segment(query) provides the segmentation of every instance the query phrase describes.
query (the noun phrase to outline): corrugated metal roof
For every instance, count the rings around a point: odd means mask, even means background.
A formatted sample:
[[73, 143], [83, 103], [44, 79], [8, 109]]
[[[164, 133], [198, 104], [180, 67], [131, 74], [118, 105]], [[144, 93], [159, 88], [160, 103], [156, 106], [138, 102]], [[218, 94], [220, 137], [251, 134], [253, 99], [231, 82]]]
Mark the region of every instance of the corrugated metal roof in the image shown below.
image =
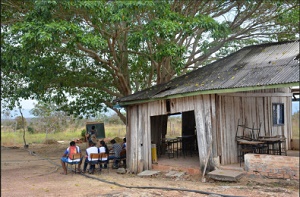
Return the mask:
[[167, 97], [197, 92], [201, 95], [201, 91], [227, 89], [234, 91], [234, 88], [240, 88], [266, 86], [281, 84], [289, 84], [299, 82], [299, 60], [296, 60], [296, 56], [299, 55], [299, 41], [292, 41], [294, 42], [272, 43], [246, 47], [230, 55], [215, 62], [172, 80], [164, 84], [160, 84], [120, 99], [120, 103], [132, 102], [142, 100], [165, 98]]

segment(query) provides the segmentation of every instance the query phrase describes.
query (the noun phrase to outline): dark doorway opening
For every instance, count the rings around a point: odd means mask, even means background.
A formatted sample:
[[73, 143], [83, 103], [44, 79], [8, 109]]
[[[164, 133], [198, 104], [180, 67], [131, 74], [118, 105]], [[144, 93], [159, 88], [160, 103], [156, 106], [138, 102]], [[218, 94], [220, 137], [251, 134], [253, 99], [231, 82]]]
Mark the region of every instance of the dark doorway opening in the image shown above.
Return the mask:
[[199, 168], [199, 158], [197, 142], [195, 116], [193, 111], [187, 111], [180, 113], [172, 114], [156, 116], [151, 116], [151, 136], [152, 144], [155, 144], [156, 148], [157, 156], [157, 161], [159, 165], [185, 166]]

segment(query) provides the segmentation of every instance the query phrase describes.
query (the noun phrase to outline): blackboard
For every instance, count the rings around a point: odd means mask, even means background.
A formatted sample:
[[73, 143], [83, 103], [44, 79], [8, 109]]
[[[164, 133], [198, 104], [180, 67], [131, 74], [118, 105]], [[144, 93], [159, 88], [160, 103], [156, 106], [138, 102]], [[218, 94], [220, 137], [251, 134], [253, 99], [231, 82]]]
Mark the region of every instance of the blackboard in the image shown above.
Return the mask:
[[101, 139], [105, 138], [105, 132], [104, 123], [94, 122], [87, 122], [86, 125], [86, 132], [90, 130], [91, 130], [91, 129], [93, 125], [95, 126], [97, 139]]

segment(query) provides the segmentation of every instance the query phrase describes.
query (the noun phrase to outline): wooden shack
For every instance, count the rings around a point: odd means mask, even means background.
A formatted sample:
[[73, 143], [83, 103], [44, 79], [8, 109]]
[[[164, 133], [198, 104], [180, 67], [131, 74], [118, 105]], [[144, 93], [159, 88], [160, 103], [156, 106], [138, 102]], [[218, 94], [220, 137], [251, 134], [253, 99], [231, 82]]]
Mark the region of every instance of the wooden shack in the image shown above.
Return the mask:
[[299, 40], [290, 42], [272, 43], [246, 47], [220, 60], [176, 78], [164, 84], [160, 84], [125, 97], [119, 99], [118, 103], [126, 109], [127, 117], [127, 165], [129, 170], [135, 174], [152, 168], [151, 143], [159, 144], [166, 133], [168, 115], [180, 113], [182, 117], [182, 135], [195, 134], [197, 142], [199, 157], [199, 167], [202, 171], [211, 145], [211, 152], [208, 164], [208, 171], [213, 170], [217, 160], [221, 164], [229, 164], [238, 163], [237, 146], [235, 137], [238, 121], [242, 121], [250, 126], [260, 127], [260, 136], [284, 135], [287, 139], [285, 147], [290, 148], [291, 133], [292, 97], [291, 87], [299, 85]]

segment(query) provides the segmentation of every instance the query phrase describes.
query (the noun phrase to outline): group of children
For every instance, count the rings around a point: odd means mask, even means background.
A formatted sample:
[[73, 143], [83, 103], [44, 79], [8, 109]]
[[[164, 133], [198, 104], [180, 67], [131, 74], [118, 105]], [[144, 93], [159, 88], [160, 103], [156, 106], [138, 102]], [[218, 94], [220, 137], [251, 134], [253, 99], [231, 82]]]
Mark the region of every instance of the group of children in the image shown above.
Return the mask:
[[[114, 138], [110, 142], [113, 146], [109, 149], [106, 144], [104, 140], [99, 141], [99, 147], [95, 146], [97, 145], [93, 140], [89, 140], [89, 146], [86, 150], [84, 165], [82, 173], [86, 173], [87, 167], [89, 163], [90, 165], [89, 172], [90, 174], [94, 173], [95, 168], [95, 164], [92, 164], [91, 161], [95, 160], [99, 160], [97, 159], [92, 159], [91, 156], [92, 153], [104, 153], [108, 155], [108, 157], [101, 158], [101, 160], [104, 164], [103, 168], [107, 168], [107, 167], [109, 160], [114, 160], [114, 162], [112, 168], [116, 169], [119, 165], [119, 159], [126, 158], [126, 138], [124, 138], [123, 141], [122, 145], [118, 144]], [[77, 153], [81, 153], [81, 151], [74, 141], [71, 141], [69, 146], [65, 151], [61, 159], [61, 163], [64, 171], [62, 174], [67, 174], [67, 171], [65, 163], [70, 163], [75, 161], [73, 160], [72, 162], [72, 154]], [[81, 172], [81, 166], [83, 158], [81, 155], [81, 159], [74, 160], [80, 163], [78, 163], [78, 172]], [[113, 153], [111, 156], [109, 153], [111, 150]], [[126, 165], [126, 160], [124, 160], [124, 165]], [[100, 165], [100, 168], [102, 168], [102, 165]]]

